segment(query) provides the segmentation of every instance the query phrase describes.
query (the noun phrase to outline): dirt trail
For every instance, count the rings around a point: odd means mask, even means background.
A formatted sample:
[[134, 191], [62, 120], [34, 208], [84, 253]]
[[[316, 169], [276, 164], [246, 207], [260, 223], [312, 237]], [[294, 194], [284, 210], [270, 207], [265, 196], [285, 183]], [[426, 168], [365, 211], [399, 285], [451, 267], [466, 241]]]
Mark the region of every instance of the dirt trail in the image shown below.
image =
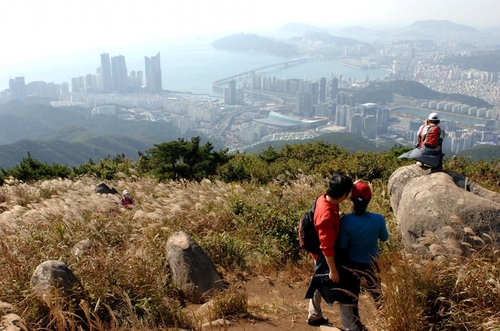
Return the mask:
[[[298, 281], [288, 282], [281, 280], [275, 280], [265, 277], [254, 277], [243, 284], [248, 295], [248, 310], [251, 317], [244, 319], [232, 322], [228, 329], [230, 331], [274, 331], [307, 330], [329, 330], [334, 331], [336, 328], [321, 328], [309, 326], [306, 321], [308, 308], [308, 300], [303, 298], [309, 281]], [[374, 326], [376, 310], [374, 305], [370, 298], [363, 294], [360, 299], [360, 313], [363, 323], [368, 326], [371, 331], [379, 330]], [[337, 303], [331, 307], [324, 302], [322, 306], [324, 314], [335, 327], [342, 329], [339, 313], [339, 307]], [[219, 330], [218, 326], [212, 330]]]

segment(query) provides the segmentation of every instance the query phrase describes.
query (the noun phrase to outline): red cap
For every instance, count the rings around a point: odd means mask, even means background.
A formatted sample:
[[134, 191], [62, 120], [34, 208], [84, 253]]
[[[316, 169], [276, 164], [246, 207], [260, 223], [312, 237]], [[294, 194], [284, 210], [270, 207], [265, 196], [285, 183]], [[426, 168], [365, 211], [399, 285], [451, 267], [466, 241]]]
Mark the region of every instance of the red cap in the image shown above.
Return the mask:
[[351, 199], [353, 200], [364, 201], [370, 199], [372, 195], [372, 191], [370, 185], [367, 183], [363, 181], [358, 181], [354, 183], [351, 194]]

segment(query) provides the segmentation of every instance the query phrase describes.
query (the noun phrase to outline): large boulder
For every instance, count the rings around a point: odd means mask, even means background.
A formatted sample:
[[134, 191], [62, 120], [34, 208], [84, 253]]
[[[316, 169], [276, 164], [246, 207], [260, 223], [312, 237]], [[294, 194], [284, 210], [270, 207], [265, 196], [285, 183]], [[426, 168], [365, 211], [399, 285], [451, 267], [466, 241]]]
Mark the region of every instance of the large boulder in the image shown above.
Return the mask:
[[33, 274], [30, 282], [33, 289], [37, 294], [42, 295], [48, 294], [49, 295], [56, 291], [66, 297], [75, 297], [76, 295], [81, 296], [83, 288], [81, 282], [67, 266], [64, 262], [53, 260], [49, 260], [38, 265]]
[[109, 187], [106, 183], [102, 182], [101, 182], [96, 186], [95, 191], [95, 193], [106, 194], [119, 194], [119, 192], [113, 187]]
[[400, 168], [393, 173], [388, 183], [388, 189], [391, 196], [391, 206], [395, 213], [403, 243], [407, 247], [411, 247], [416, 243], [418, 238], [424, 237], [427, 231], [432, 231], [439, 239], [444, 239], [451, 235], [461, 239], [470, 228], [477, 236], [494, 234], [498, 237], [500, 233], [500, 194], [488, 190], [460, 175], [449, 172], [440, 172], [432, 173], [415, 165]]
[[167, 241], [166, 249], [167, 255], [171, 270], [173, 282], [182, 290], [191, 303], [203, 303], [209, 300], [214, 291], [223, 289], [224, 284], [220, 276], [215, 269], [211, 261], [206, 254], [196, 242], [183, 231], [173, 233]]

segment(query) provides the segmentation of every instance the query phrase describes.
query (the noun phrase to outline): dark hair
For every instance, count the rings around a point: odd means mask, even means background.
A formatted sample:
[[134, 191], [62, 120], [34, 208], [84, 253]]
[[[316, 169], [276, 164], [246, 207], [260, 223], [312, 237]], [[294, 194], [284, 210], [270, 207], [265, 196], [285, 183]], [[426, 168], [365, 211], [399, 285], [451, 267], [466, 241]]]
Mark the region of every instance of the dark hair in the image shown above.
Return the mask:
[[440, 120], [438, 119], [436, 120], [429, 120], [432, 124], [436, 124], [436, 125], [440, 123]]
[[353, 183], [351, 178], [340, 172], [334, 173], [333, 174], [329, 181], [329, 185], [327, 191], [327, 195], [334, 199], [338, 199], [345, 195], [345, 194], [349, 194], [353, 186]]
[[365, 214], [366, 212], [367, 207], [371, 199], [370, 197], [369, 199], [363, 200], [361, 201], [356, 199], [352, 199], [353, 205], [354, 214], [357, 216], [359, 216]]

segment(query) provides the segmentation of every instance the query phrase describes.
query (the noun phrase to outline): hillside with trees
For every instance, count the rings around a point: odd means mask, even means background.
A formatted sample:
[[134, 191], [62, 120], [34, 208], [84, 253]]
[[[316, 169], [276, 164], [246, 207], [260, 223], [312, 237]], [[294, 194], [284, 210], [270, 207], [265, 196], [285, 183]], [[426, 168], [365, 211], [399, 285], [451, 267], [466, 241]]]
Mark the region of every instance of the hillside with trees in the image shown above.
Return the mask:
[[466, 150], [461, 151], [456, 155], [468, 158], [470, 158], [470, 160], [476, 162], [481, 160], [487, 162], [493, 159], [500, 159], [500, 145], [478, 145]]
[[[396, 157], [408, 149], [398, 147], [378, 152], [354, 152], [322, 142], [289, 145], [277, 150], [270, 147], [258, 154], [229, 154], [214, 151], [211, 143], [202, 144], [199, 138], [161, 143], [147, 151], [135, 163], [126, 158], [102, 159], [74, 168], [43, 164], [29, 155], [13, 168], [3, 169], [0, 175], [0, 231], [2, 238], [0, 261], [6, 268], [0, 268], [0, 301], [11, 305], [31, 329], [155, 330], [164, 329], [180, 329], [201, 330], [202, 313], [188, 303], [173, 280], [165, 254], [165, 244], [173, 233], [182, 230], [193, 237], [228, 283], [227, 288], [214, 296], [208, 313], [209, 317], [235, 322], [230, 328], [239, 331], [251, 326], [270, 325], [278, 329], [294, 320], [297, 327], [307, 327], [303, 321], [307, 313], [304, 301], [274, 299], [250, 301], [244, 286], [253, 279], [262, 279], [276, 289], [282, 285], [302, 294], [312, 273], [310, 257], [297, 246], [297, 221], [317, 195], [323, 192], [329, 176], [336, 171], [342, 171], [354, 178], [362, 178], [372, 183], [374, 192], [369, 210], [385, 216], [390, 232], [390, 243], [381, 247], [381, 276], [383, 284], [380, 309], [374, 309], [368, 321], [371, 330], [457, 330], [464, 327], [471, 330], [495, 330], [484, 325], [497, 326], [500, 304], [495, 286], [484, 286], [498, 277], [498, 248], [489, 242], [477, 240], [467, 248], [472, 255], [463, 255], [460, 244], [465, 239], [452, 237], [448, 243], [435, 243], [430, 234], [422, 238], [417, 258], [402, 253], [387, 187], [388, 178], [397, 168], [413, 163]], [[55, 296], [52, 302], [31, 294], [30, 279], [36, 266], [49, 259], [64, 261], [82, 281], [81, 300], [71, 301]], [[444, 170], [459, 173], [499, 194], [500, 170], [497, 160], [473, 162], [469, 159], [459, 157], [444, 161]], [[136, 202], [131, 209], [120, 207], [116, 196], [94, 193], [94, 187], [103, 180], [120, 190], [127, 188], [132, 191]], [[94, 244], [81, 255], [76, 255], [71, 248], [85, 238]], [[347, 201], [340, 210], [348, 212], [351, 205]], [[365, 304], [360, 309], [366, 314]]]
[[478, 107], [491, 107], [491, 105], [485, 101], [479, 98], [458, 94], [450, 94], [442, 93], [429, 89], [419, 82], [402, 80], [394, 80], [396, 81], [384, 82], [374, 82], [367, 87], [353, 92], [356, 102], [363, 103], [372, 102], [382, 104], [388, 104], [394, 102], [394, 94], [421, 100], [447, 101], [461, 103]]
[[298, 54], [294, 46], [284, 42], [267, 37], [263, 37], [255, 34], [233, 34], [235, 35], [226, 36], [216, 40], [211, 44], [214, 49], [222, 49], [238, 51], [251, 51], [267, 53], [279, 56], [290, 57], [296, 56]]
[[473, 69], [490, 72], [500, 72], [500, 50], [496, 50], [494, 51], [486, 51], [465, 55], [456, 55], [452, 57], [447, 57], [443, 62], [447, 64], [454, 64], [458, 66], [463, 69]]

